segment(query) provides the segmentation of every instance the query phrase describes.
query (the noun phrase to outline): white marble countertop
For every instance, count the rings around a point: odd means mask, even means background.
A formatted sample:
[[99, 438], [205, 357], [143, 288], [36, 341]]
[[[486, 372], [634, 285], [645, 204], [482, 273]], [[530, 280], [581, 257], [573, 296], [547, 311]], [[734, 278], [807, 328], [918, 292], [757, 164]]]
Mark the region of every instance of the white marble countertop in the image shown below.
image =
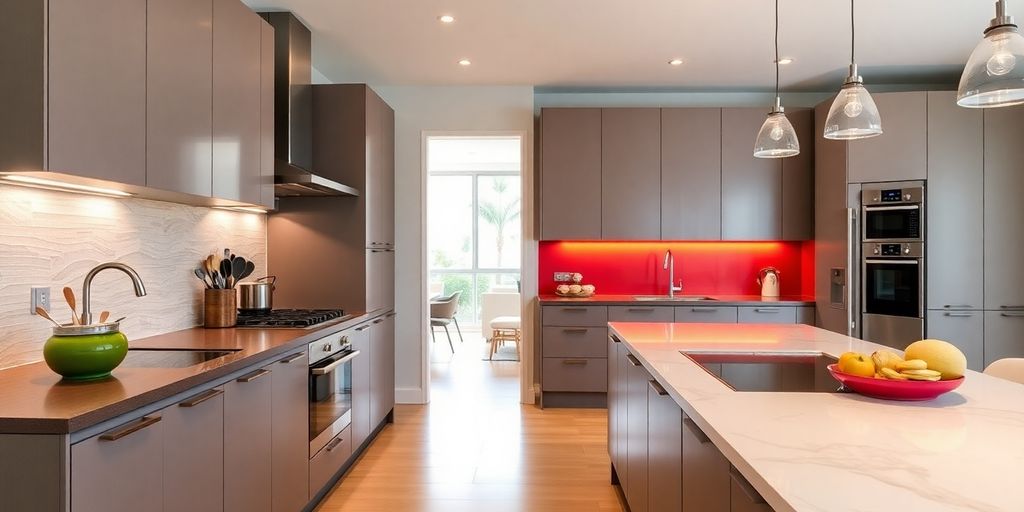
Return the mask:
[[970, 371], [961, 387], [930, 402], [898, 402], [873, 399], [854, 394], [735, 392], [679, 351], [730, 352], [819, 352], [835, 356], [849, 350], [871, 353], [880, 346], [810, 326], [794, 325], [611, 323], [609, 327], [776, 511], [875, 512], [885, 510], [913, 512], [963, 511], [1024, 512], [1024, 386]]

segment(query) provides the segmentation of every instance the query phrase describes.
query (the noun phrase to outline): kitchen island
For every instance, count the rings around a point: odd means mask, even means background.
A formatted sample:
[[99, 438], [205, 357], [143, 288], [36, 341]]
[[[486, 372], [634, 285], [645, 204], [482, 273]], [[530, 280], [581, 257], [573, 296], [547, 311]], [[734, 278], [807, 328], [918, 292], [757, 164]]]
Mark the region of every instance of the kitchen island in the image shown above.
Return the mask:
[[[961, 388], [929, 402], [891, 402], [845, 393], [737, 392], [682, 353], [813, 355], [838, 356], [847, 351], [871, 353], [880, 346], [807, 325], [732, 325], [610, 322], [611, 347], [618, 345], [651, 382], [651, 389], [664, 392], [681, 411], [685, 446], [687, 421], [727, 459], [725, 470], [740, 474], [739, 480], [753, 488], [743, 493], [755, 504], [762, 497], [766, 504], [737, 508], [733, 490], [733, 510], [818, 511], [836, 512], [878, 510], [934, 511], [1024, 511], [1024, 488], [1019, 483], [1024, 461], [1024, 386], [969, 371]], [[650, 434], [657, 432], [654, 413], [665, 408], [652, 400], [635, 409], [635, 391], [610, 382], [610, 441], [615, 479], [628, 470], [629, 485], [622, 486], [628, 499], [646, 500], [646, 492], [635, 491], [637, 478], [654, 482], [665, 474], [654, 463], [672, 456], [654, 451], [662, 445], [650, 438], [650, 475], [644, 457], [642, 471], [636, 471], [616, 437], [625, 431], [619, 414], [650, 411]], [[623, 381], [623, 366], [610, 364], [610, 379]], [[652, 509], [661, 497], [651, 491]], [[711, 493], [710, 485], [694, 492]], [[724, 500], [728, 505], [728, 474]], [[684, 476], [682, 493], [688, 492]]]

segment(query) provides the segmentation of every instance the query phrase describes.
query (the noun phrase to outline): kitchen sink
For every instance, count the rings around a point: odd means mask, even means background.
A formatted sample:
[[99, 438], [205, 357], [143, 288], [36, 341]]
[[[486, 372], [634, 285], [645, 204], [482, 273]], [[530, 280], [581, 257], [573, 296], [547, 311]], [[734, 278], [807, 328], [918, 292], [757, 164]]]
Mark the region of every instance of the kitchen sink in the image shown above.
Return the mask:
[[837, 358], [818, 352], [796, 353], [713, 353], [680, 351], [703, 369], [717, 378], [735, 391], [754, 392], [820, 392], [829, 393], [842, 392], [840, 385], [831, 375], [826, 366], [837, 362]]
[[634, 296], [634, 299], [638, 301], [663, 301], [686, 302], [716, 301], [717, 299], [711, 297], [701, 296], [678, 296], [670, 297], [667, 295], [643, 295], [641, 296]]
[[241, 349], [207, 350], [175, 349], [160, 349], [130, 348], [124, 360], [120, 366], [131, 368], [185, 368], [209, 362], [239, 351]]

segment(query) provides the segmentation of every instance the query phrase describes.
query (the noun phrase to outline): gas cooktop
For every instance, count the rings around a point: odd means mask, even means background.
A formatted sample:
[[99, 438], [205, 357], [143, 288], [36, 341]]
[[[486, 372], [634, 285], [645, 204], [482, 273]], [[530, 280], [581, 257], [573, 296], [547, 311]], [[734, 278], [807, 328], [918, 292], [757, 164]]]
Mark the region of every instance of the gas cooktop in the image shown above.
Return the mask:
[[278, 310], [252, 312], [240, 311], [237, 320], [237, 327], [262, 328], [307, 328], [328, 322], [346, 320], [352, 315], [345, 315], [343, 310], [337, 309], [332, 310], [320, 309], [276, 309]]

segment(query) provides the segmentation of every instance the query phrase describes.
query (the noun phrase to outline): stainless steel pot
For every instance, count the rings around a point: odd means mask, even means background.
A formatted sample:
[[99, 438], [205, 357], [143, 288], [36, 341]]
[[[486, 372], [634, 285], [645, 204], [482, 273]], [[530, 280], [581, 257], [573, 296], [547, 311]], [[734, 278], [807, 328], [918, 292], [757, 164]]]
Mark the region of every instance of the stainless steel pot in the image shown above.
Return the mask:
[[257, 279], [255, 282], [239, 283], [238, 285], [240, 298], [239, 306], [239, 310], [246, 311], [264, 311], [271, 310], [273, 305], [272, 299], [276, 281], [276, 276], [268, 276]]

